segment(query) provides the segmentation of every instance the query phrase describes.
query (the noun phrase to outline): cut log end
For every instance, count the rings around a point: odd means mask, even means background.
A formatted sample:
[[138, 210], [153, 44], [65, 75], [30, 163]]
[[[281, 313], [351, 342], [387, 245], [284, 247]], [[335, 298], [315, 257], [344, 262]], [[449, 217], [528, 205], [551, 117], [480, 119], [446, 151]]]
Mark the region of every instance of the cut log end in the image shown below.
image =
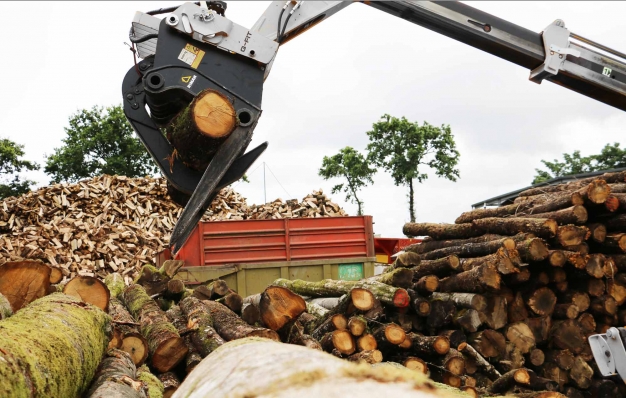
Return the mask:
[[135, 333], [131, 333], [123, 336], [121, 343], [120, 349], [130, 354], [131, 358], [136, 366], [140, 366], [144, 363], [148, 356], [148, 344], [144, 337], [139, 334]]
[[410, 302], [410, 298], [408, 292], [404, 289], [399, 289], [394, 293], [393, 298], [393, 303], [395, 307], [400, 308], [405, 308], [409, 306]]
[[306, 303], [302, 297], [294, 293], [289, 289], [277, 286], [270, 286], [262, 293], [259, 306], [262, 320], [264, 324], [270, 329], [275, 331], [280, 329], [286, 324], [297, 317], [306, 310]]
[[219, 138], [227, 136], [231, 133], [236, 125], [235, 111], [228, 98], [216, 91], [210, 90], [205, 90], [196, 97], [193, 109], [193, 119], [199, 132], [206, 136], [213, 138]]
[[356, 308], [362, 311], [368, 311], [374, 306], [375, 302], [375, 298], [373, 294], [369, 290], [362, 288], [353, 288], [350, 292], [352, 303]]
[[109, 290], [105, 284], [97, 278], [88, 276], [77, 276], [68, 282], [63, 289], [63, 293], [77, 298], [85, 302], [93, 305], [101, 309], [106, 312], [109, 306], [110, 294]]

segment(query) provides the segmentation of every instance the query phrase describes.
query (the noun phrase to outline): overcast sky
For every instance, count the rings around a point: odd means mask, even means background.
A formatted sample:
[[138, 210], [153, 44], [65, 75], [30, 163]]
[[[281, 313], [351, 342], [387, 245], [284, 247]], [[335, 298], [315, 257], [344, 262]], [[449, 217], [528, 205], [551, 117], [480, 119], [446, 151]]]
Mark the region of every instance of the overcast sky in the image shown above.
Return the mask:
[[[584, 156], [598, 152], [606, 143], [621, 142], [625, 146], [626, 113], [545, 81], [541, 86], [528, 81], [528, 70], [362, 4], [354, 4], [282, 47], [264, 88], [263, 113], [251, 146], [269, 140], [269, 148], [257, 163], [266, 162], [291, 197], [301, 198], [319, 187], [328, 193], [336, 181], [325, 181], [316, 175], [324, 155], [332, 155], [347, 144], [363, 151], [368, 142], [365, 132], [385, 113], [435, 125], [450, 124], [461, 155], [459, 181], [455, 183], [432, 177], [416, 188], [416, 207], [418, 222], [450, 222], [478, 201], [528, 185], [542, 159], [552, 159], [580, 148]], [[175, 2], [54, 2], [2, 3], [5, 17], [0, 30], [2, 93], [0, 97], [0, 135], [24, 144], [28, 159], [44, 164], [44, 157], [60, 145], [69, 116], [80, 109], [121, 103], [121, 82], [134, 60], [125, 42], [134, 13], [179, 4]], [[559, 17], [571, 31], [621, 51], [626, 51], [626, 2], [467, 2], [474, 7], [538, 32]], [[406, 187], [395, 187], [389, 175], [379, 171], [374, 184], [361, 192], [366, 214], [374, 215], [376, 233], [388, 237], [400, 237], [403, 223], [409, 219]], [[240, 25], [251, 27], [269, 3], [228, 1], [227, 17]], [[253, 164], [250, 183], [235, 186], [252, 203], [263, 203], [263, 169]], [[289, 197], [268, 171], [266, 175], [268, 200]], [[356, 206], [345, 202], [342, 194], [332, 197], [352, 214], [356, 214]], [[50, 180], [41, 172], [29, 176], [45, 186]]]

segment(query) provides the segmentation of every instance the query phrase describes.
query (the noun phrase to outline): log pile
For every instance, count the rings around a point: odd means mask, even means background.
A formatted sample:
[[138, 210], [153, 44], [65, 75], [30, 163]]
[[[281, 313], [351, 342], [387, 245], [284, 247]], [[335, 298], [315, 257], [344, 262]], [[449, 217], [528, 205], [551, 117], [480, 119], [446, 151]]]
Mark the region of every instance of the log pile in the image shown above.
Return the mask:
[[[402, 266], [414, 271], [412, 300], [430, 302], [430, 315], [411, 319], [411, 333], [448, 336], [465, 363], [465, 369], [448, 365], [443, 359], [430, 359], [431, 363], [443, 365], [445, 370], [435, 370], [433, 378], [448, 384], [463, 384], [466, 376], [474, 378], [479, 392], [498, 394], [510, 393], [524, 396], [532, 391], [557, 391], [569, 397], [626, 396], [626, 390], [621, 380], [601, 379], [587, 340], [588, 335], [605, 332], [611, 326], [623, 326], [626, 322], [626, 209], [621, 199], [626, 189], [626, 173], [620, 172], [560, 185], [530, 189], [521, 193], [512, 205], [468, 211], [459, 216], [454, 224], [406, 223], [402, 231], [408, 236], [426, 236], [422, 243], [405, 248], [406, 252], [421, 258], [420, 264]], [[438, 282], [438, 290], [431, 292], [423, 287], [424, 278], [434, 276]], [[390, 266], [386, 273], [396, 273], [398, 266]]]
[[[73, 184], [57, 184], [30, 192], [20, 197], [13, 197], [0, 201], [0, 264], [20, 258], [41, 260], [52, 267], [53, 271], [63, 283], [78, 275], [93, 276], [103, 279], [110, 273], [118, 272], [123, 276], [126, 285], [130, 284], [144, 264], [153, 262], [157, 253], [167, 247], [174, 226], [182, 210], [168, 195], [165, 180], [160, 178], [132, 178], [105, 175]], [[320, 190], [308, 195], [300, 202], [293, 200], [285, 202], [278, 200], [264, 205], [248, 206], [245, 199], [230, 188], [225, 188], [217, 196], [204, 217], [205, 221], [227, 220], [341, 216], [346, 215], [343, 209], [332, 203]]]

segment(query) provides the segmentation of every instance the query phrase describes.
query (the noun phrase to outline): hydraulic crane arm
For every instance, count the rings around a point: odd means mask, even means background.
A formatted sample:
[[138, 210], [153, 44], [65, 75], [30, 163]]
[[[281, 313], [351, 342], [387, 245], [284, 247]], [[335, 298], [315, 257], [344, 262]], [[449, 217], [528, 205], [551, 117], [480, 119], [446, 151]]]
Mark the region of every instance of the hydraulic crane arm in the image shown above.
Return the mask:
[[[127, 71], [122, 88], [126, 116], [167, 180], [174, 199], [186, 206], [173, 232], [170, 243], [175, 253], [183, 244], [220, 188], [239, 179], [264, 150], [267, 142], [244, 154], [260, 116], [263, 83], [270, 71], [280, 46], [353, 3], [337, 1], [273, 1], [251, 29], [239, 25], [225, 17], [226, 3], [218, 1], [191, 3], [146, 13], [136, 12], [129, 38], [142, 60]], [[556, 20], [540, 33], [533, 32], [458, 2], [402, 1], [366, 1], [368, 5], [452, 38], [529, 69], [531, 80], [537, 83], [548, 80], [619, 109], [626, 110], [626, 55], [570, 32], [561, 20]], [[208, 89], [221, 93], [231, 101], [237, 117], [237, 124], [228, 139], [221, 145], [204, 170], [197, 170], [181, 162], [176, 155], [177, 151], [160, 131], [200, 93]], [[164, 20], [153, 15], [170, 13]]]
[[[556, 20], [540, 33], [534, 32], [459, 2], [407, 1], [369, 1], [365, 4], [454, 39], [526, 68], [530, 70], [530, 80], [539, 84], [545, 79], [622, 110], [626, 110], [626, 55], [569, 31], [562, 20]], [[274, 1], [255, 24], [251, 30], [275, 41], [279, 17], [284, 7], [283, 20], [293, 11], [280, 42], [286, 42], [352, 3], [339, 1], [329, 2], [292, 2]]]

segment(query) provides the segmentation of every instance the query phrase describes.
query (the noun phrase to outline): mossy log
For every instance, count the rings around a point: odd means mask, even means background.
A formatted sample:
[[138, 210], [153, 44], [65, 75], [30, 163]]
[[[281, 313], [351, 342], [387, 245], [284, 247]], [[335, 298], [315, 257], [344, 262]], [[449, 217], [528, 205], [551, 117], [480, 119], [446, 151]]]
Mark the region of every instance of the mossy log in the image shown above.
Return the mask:
[[558, 223], [552, 219], [530, 218], [485, 218], [472, 221], [472, 226], [474, 230], [479, 231], [480, 234], [493, 233], [505, 235], [515, 235], [521, 232], [530, 233], [534, 234], [538, 237], [545, 238], [550, 238], [556, 236]]
[[413, 283], [414, 273], [412, 269], [408, 268], [397, 268], [378, 275], [367, 279], [385, 284], [396, 287], [403, 288], [407, 288], [411, 287]]
[[[174, 397], [233, 397], [253, 395], [258, 396], [315, 398], [320, 397], [336, 397], [361, 396], [365, 397], [390, 396], [397, 398], [431, 398], [443, 396], [434, 391], [424, 375], [405, 368], [373, 368], [368, 365], [360, 365], [334, 357], [329, 354], [293, 345], [275, 343], [267, 340], [250, 338], [243, 340], [227, 343], [202, 362], [183, 382]], [[249, 372], [254, 372], [255, 377], [251, 378]]]
[[197, 95], [187, 107], [178, 113], [165, 128], [166, 135], [171, 144], [176, 148], [177, 156], [188, 166], [196, 170], [204, 170], [208, 165], [220, 146], [232, 132], [237, 124], [236, 114], [231, 99], [220, 92], [210, 89], [206, 89]]
[[419, 266], [412, 268], [415, 280], [427, 275], [434, 275], [440, 277], [445, 277], [462, 271], [459, 258], [455, 254], [447, 257], [435, 260], [422, 260]]
[[180, 385], [180, 381], [174, 372], [167, 372], [157, 376], [163, 385], [164, 391], [163, 398], [170, 398], [178, 388]]
[[464, 308], [473, 309], [479, 311], [484, 311], [487, 307], [487, 301], [484, 296], [479, 294], [467, 293], [442, 293], [436, 292], [432, 294], [431, 298], [437, 300], [452, 301], [457, 307]]
[[48, 294], [50, 286], [50, 275], [51, 271], [50, 267], [39, 261], [31, 260], [7, 262], [0, 266], [0, 294], [3, 294], [10, 304], [14, 313], [31, 302]]
[[472, 224], [468, 223], [460, 224], [447, 224], [425, 223], [406, 223], [403, 227], [403, 233], [408, 236], [428, 236], [436, 240], [453, 239], [465, 239], [482, 235], [482, 233], [474, 228]]
[[80, 396], [88, 389], [100, 361], [107, 349], [110, 337], [110, 317], [98, 308], [84, 303], [77, 299], [60, 293], [54, 293], [33, 302], [7, 319], [0, 322], [0, 397], [30, 397], [35, 392], [52, 397], [73, 397]]
[[141, 285], [149, 296], [153, 296], [159, 294], [163, 294], [167, 289], [167, 285], [171, 277], [168, 276], [163, 267], [160, 269], [150, 264], [147, 264], [142, 267], [141, 271], [133, 283], [136, 284]]
[[515, 249], [516, 244], [513, 239], [507, 237], [501, 239], [475, 243], [469, 243], [462, 246], [456, 246], [439, 249], [424, 253], [421, 255], [423, 260], [434, 260], [452, 255], [455, 255], [462, 258], [475, 257], [479, 257], [489, 255], [495, 253], [503, 247], [507, 249]]
[[107, 398], [111, 397], [128, 398], [147, 398], [144, 389], [144, 384], [136, 379], [136, 368], [130, 355], [126, 352], [114, 349], [108, 351], [106, 355], [102, 360], [99, 365], [90, 388], [85, 397], [88, 398]]
[[11, 305], [7, 298], [1, 293], [0, 294], [0, 320], [5, 319], [11, 316], [13, 313]]
[[203, 358], [208, 355], [220, 346], [224, 344], [224, 340], [214, 328], [213, 320], [209, 311], [203, 302], [194, 297], [187, 297], [179, 303], [180, 309], [188, 321], [187, 328], [191, 330], [190, 337], [192, 343], [197, 351]]
[[514, 264], [522, 262], [516, 249], [510, 250], [500, 247], [495, 253], [480, 257], [461, 259], [461, 268], [465, 271], [469, 271], [477, 267], [488, 265], [495, 267], [500, 274], [505, 275], [519, 272], [519, 270]]
[[112, 273], [105, 276], [104, 282], [108, 289], [110, 293], [110, 298], [117, 298], [121, 295], [125, 288], [125, 284], [124, 279], [119, 273]]
[[120, 334], [121, 344], [118, 348], [123, 351], [128, 353], [131, 357], [135, 365], [139, 366], [144, 363], [148, 356], [149, 349], [147, 341], [141, 334], [137, 323], [124, 306], [122, 302], [116, 298], [112, 298], [109, 307], [109, 314], [111, 315], [114, 327]]
[[491, 264], [485, 264], [466, 271], [440, 280], [439, 287], [439, 291], [448, 293], [455, 292], [482, 293], [489, 291], [498, 291], [500, 287], [501, 278], [495, 266]]
[[143, 383], [144, 383], [147, 394], [147, 398], [163, 398], [164, 391], [164, 387], [162, 383], [150, 370], [145, 364], [137, 369], [137, 379]]
[[96, 306], [106, 312], [108, 309], [110, 298], [110, 292], [106, 285], [100, 280], [94, 277], [80, 275], [71, 279], [63, 288], [63, 293], [80, 299], [85, 302]]
[[299, 280], [289, 280], [280, 278], [274, 281], [272, 285], [284, 287], [298, 294], [311, 297], [340, 296], [348, 293], [355, 287], [367, 289], [373, 294], [375, 298], [386, 304], [401, 308], [409, 307], [410, 302], [409, 295], [405, 289], [393, 287], [379, 282], [366, 280], [356, 281], [350, 281], [326, 279], [318, 282], [310, 282]]
[[150, 298], [142, 286], [135, 284], [126, 288], [122, 295], [123, 301], [131, 314], [140, 324], [140, 329], [141, 333], [148, 342], [149, 350], [149, 359], [153, 368], [160, 372], [167, 372], [179, 363], [186, 355], [188, 350], [183, 340], [178, 333], [177, 329], [169, 322], [167, 317], [163, 311], [159, 308], [155, 301]]
[[213, 324], [216, 331], [225, 341], [229, 341], [249, 337], [262, 337], [277, 341], [280, 341], [278, 334], [273, 330], [261, 327], [257, 327], [250, 325], [244, 321], [237, 315], [225, 306], [216, 302], [207, 300], [202, 302], [208, 308], [213, 319]]
[[516, 203], [514, 204], [491, 208], [477, 209], [462, 213], [455, 221], [456, 224], [470, 223], [474, 220], [478, 219], [496, 217], [505, 217], [515, 215], [519, 213], [523, 213], [528, 207], [528, 204], [522, 203]]

